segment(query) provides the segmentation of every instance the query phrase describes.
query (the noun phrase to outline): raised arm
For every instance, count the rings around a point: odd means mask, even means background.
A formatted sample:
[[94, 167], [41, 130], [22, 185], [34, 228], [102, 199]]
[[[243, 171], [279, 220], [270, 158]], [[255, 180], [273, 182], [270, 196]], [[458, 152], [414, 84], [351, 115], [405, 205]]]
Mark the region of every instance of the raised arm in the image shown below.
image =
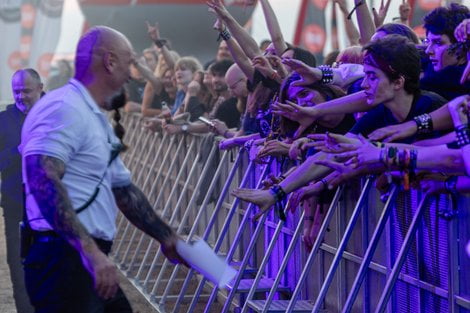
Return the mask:
[[153, 27], [148, 21], [146, 21], [147, 29], [149, 36], [157, 47], [161, 56], [163, 56], [164, 59], [166, 63], [169, 68], [173, 69], [175, 64], [175, 61], [168, 48], [164, 42], [162, 40], [160, 36], [159, 26], [157, 22]]
[[334, 0], [335, 3], [337, 3], [343, 15], [345, 26], [346, 33], [350, 43], [350, 45], [359, 45], [360, 34], [357, 28], [350, 18], [348, 18], [349, 13], [345, 0]]
[[260, 0], [260, 2], [265, 18], [268, 30], [270, 34], [271, 40], [274, 46], [276, 53], [276, 55], [281, 56], [285, 52], [288, 47], [285, 41], [278, 21], [273, 9], [268, 0]]
[[359, 29], [360, 35], [360, 39], [359, 41], [362, 46], [369, 42], [374, 33], [376, 29], [366, 1], [362, 0], [354, 0], [355, 8]]
[[[254, 78], [254, 73], [255, 71], [251, 61], [247, 56], [238, 43], [234, 37], [229, 34], [229, 37], [224, 39], [231, 54], [235, 62], [240, 68], [247, 78], [252, 82]], [[214, 25], [214, 29], [222, 33], [226, 28], [222, 21], [218, 18]]]
[[133, 59], [133, 64], [135, 67], [144, 78], [146, 81], [151, 83], [156, 94], [160, 94], [162, 92], [163, 86], [161, 79], [154, 74], [146, 64], [141, 60], [137, 59]]
[[81, 256], [85, 267], [90, 273], [94, 277], [96, 290], [101, 297], [107, 299], [113, 296], [117, 290], [118, 286], [118, 281], [116, 269], [114, 265], [98, 247], [83, 225], [80, 222], [73, 208], [65, 188], [61, 180], [65, 172], [65, 164], [60, 160], [53, 157], [42, 155], [30, 155], [25, 157], [25, 165], [27, 184], [30, 192], [33, 196], [39, 206], [40, 212], [56, 233], [66, 240], [72, 247], [78, 251]]
[[250, 35], [233, 17], [227, 10], [220, 0], [211, 0], [207, 2], [210, 9], [214, 11], [227, 27], [238, 43], [243, 50], [245, 54], [250, 60], [262, 53], [258, 45], [254, 39]]

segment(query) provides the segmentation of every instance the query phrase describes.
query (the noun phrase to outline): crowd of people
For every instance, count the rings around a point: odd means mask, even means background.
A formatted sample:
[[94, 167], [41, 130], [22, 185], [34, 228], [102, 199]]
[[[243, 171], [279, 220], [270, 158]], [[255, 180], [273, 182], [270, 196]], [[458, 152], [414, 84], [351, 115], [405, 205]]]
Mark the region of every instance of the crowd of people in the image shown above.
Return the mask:
[[[326, 210], [338, 185], [368, 174], [377, 175], [376, 185], [385, 198], [393, 182], [405, 189], [418, 188], [429, 194], [449, 193], [453, 197], [470, 192], [470, 130], [469, 126], [470, 74], [470, 9], [455, 3], [434, 9], [423, 18], [426, 38], [420, 38], [409, 26], [410, 5], [404, 0], [400, 8], [400, 17], [396, 22], [384, 24], [390, 0], [376, 10], [370, 11], [365, 1], [355, 0], [355, 8], [347, 8], [345, 0], [334, 0], [344, 16], [350, 47], [329, 54], [320, 65], [312, 53], [285, 41], [278, 21], [268, 0], [258, 0], [264, 13], [271, 40], [259, 45], [230, 13], [221, 0], [210, 0], [206, 3], [215, 19], [214, 27], [220, 41], [215, 58], [204, 65], [194, 56], [180, 56], [171, 46], [170, 40], [161, 36], [158, 24], [146, 24], [151, 47], [137, 55], [124, 35], [105, 27], [95, 27], [84, 35], [78, 45], [73, 79], [63, 87], [64, 77], [71, 76], [70, 69], [64, 70], [64, 75], [50, 82], [46, 97], [39, 76], [33, 69], [20, 70], [13, 76], [12, 85], [15, 101], [0, 117], [4, 124], [12, 123], [7, 133], [0, 133], [2, 205], [13, 221], [8, 221], [9, 253], [15, 239], [11, 225], [21, 220], [32, 230], [32, 246], [23, 254], [27, 291], [36, 312], [72, 312], [70, 303], [76, 303], [82, 312], [98, 307], [115, 306], [127, 312], [130, 308], [117, 283], [116, 273], [107, 257], [115, 231], [114, 217], [118, 208], [138, 227], [162, 243], [166, 256], [175, 261], [182, 261], [175, 250], [176, 234], [156, 215], [140, 190], [130, 182], [130, 174], [117, 155], [125, 148], [119, 110], [143, 114], [142, 124], [148, 131], [172, 134], [211, 133], [223, 137], [218, 148], [245, 147], [254, 161], [262, 162], [272, 157], [290, 161], [281, 175], [270, 175], [261, 190], [235, 189], [232, 195], [257, 205], [261, 215], [290, 195], [289, 208], [294, 211], [301, 205], [304, 210], [304, 244], [312, 246]], [[115, 136], [100, 109], [115, 111]], [[9, 263], [18, 279], [19, 258], [10, 258]], [[63, 288], [67, 276], [79, 283], [71, 288]], [[27, 210], [23, 207], [21, 180], [25, 183]], [[61, 266], [64, 257], [71, 262], [67, 267]], [[349, 20], [356, 15], [358, 28]], [[16, 292], [21, 293], [24, 287], [19, 283]], [[23, 179], [21, 179], [21, 156], [23, 163]]]
[[386, 197], [392, 181], [406, 188], [419, 188], [428, 193], [448, 193], [454, 196], [469, 191], [468, 169], [465, 154], [470, 138], [467, 118], [470, 93], [470, 25], [470, 12], [468, 7], [455, 3], [432, 10], [422, 19], [426, 37], [421, 39], [409, 26], [410, 5], [404, 0], [400, 8], [400, 19], [394, 23], [383, 24], [390, 2], [371, 12], [365, 3], [358, 1], [352, 10], [358, 19], [358, 28], [353, 24], [345, 1], [335, 0], [344, 16], [350, 47], [329, 54], [321, 66], [309, 51], [286, 43], [269, 0], [259, 0], [272, 41], [262, 48], [234, 18], [220, 0], [211, 0], [207, 5], [216, 18], [214, 28], [219, 34], [220, 44], [215, 59], [204, 66], [192, 57], [179, 57], [170, 47], [168, 40], [160, 37], [158, 26], [147, 25], [149, 35], [155, 45], [158, 56], [157, 68], [151, 76], [143, 61], [136, 60], [133, 65], [146, 81], [140, 110], [145, 117], [143, 125], [151, 131], [159, 131], [171, 134], [212, 132], [225, 138], [219, 144], [220, 150], [238, 146], [250, 149], [250, 154], [257, 162], [272, 157], [292, 160], [297, 166], [288, 166], [283, 174], [268, 179], [263, 190], [236, 189], [232, 192], [235, 196], [258, 205], [262, 213], [292, 193], [289, 204], [293, 210], [301, 204], [305, 211], [304, 242], [311, 245], [336, 186], [359, 176], [375, 173], [378, 177], [376, 185]]

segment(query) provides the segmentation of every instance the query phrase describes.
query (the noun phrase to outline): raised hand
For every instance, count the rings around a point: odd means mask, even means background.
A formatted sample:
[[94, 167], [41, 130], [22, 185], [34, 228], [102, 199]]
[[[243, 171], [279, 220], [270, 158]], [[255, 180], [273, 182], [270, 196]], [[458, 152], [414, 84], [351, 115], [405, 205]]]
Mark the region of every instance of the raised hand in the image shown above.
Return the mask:
[[158, 22], [154, 22], [156, 23], [152, 26], [147, 20], [146, 22], [147, 28], [147, 32], [149, 36], [154, 42], [160, 39], [160, 33], [159, 26]]
[[261, 56], [256, 56], [252, 61], [252, 65], [261, 72], [261, 74], [267, 78], [269, 78], [273, 76], [273, 74], [277, 74], [266, 57], [259, 55]]
[[391, 1], [392, 0], [387, 0], [386, 4], [384, 6], [384, 0], [381, 0], [381, 4], [378, 13], [375, 8], [372, 8], [372, 11], [374, 19], [374, 23], [376, 27], [376, 28], [380, 27], [383, 23], [387, 14]]
[[222, 1], [218, 0], [210, 0], [205, 3], [208, 5], [210, 13], [211, 12], [212, 12], [216, 13], [218, 17], [223, 19], [225, 17], [229, 16], [230, 14], [227, 10]]

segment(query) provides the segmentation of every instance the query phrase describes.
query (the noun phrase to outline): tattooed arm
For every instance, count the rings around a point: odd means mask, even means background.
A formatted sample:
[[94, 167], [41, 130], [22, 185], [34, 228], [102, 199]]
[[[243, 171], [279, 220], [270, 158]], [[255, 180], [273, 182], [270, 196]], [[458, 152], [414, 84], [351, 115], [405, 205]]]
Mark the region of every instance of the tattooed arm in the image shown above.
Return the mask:
[[138, 228], [161, 243], [163, 252], [168, 259], [174, 263], [184, 263], [180, 256], [176, 253], [176, 242], [178, 238], [176, 234], [169, 225], [164, 222], [153, 210], [148, 200], [141, 190], [133, 184], [126, 186], [112, 189], [118, 206], [125, 216]]
[[94, 278], [96, 288], [98, 295], [105, 299], [110, 298], [114, 295], [117, 290], [118, 285], [117, 274], [115, 266], [97, 246], [92, 238], [79, 220], [73, 208], [65, 188], [61, 181], [65, 171], [65, 164], [60, 160], [53, 157], [41, 155], [30, 155], [25, 157], [25, 166], [27, 183], [31, 194], [33, 195], [43, 216], [56, 232], [80, 253], [84, 265]]

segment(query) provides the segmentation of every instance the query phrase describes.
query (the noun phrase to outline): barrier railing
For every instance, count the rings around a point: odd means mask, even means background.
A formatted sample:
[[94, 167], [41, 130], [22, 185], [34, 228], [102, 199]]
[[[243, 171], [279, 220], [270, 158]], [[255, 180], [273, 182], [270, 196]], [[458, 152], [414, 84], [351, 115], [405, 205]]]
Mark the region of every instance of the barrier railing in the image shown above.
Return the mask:
[[134, 182], [146, 193], [156, 212], [166, 219], [185, 240], [205, 239], [214, 250], [239, 270], [239, 274], [229, 285], [227, 290], [220, 290], [191, 269], [170, 265], [160, 251], [157, 243], [131, 225], [121, 214], [117, 219], [118, 231], [112, 256], [121, 270], [159, 312], [228, 312], [234, 310], [264, 312], [386, 312], [464, 312], [470, 309], [470, 288], [465, 269], [470, 265], [464, 247], [468, 237], [467, 199], [462, 197], [457, 207], [453, 207], [447, 197], [426, 197], [415, 191], [403, 192], [399, 186], [393, 186], [385, 204], [380, 201], [371, 178], [366, 179], [361, 186], [353, 184], [338, 189], [325, 216], [311, 250], [307, 252], [301, 241], [303, 214], [300, 210], [288, 216], [286, 222], [281, 221], [273, 212], [263, 215], [258, 222], [252, 219], [255, 209], [230, 195], [230, 190], [236, 187], [258, 188], [266, 174], [279, 172], [280, 164], [274, 157], [266, 164], [256, 164], [248, 160], [247, 150], [219, 151], [217, 139], [210, 135], [198, 136], [188, 135], [174, 136], [149, 132], [141, 128], [140, 116], [127, 114], [122, 120], [128, 130], [127, 139], [130, 149], [122, 157], [133, 174]]

